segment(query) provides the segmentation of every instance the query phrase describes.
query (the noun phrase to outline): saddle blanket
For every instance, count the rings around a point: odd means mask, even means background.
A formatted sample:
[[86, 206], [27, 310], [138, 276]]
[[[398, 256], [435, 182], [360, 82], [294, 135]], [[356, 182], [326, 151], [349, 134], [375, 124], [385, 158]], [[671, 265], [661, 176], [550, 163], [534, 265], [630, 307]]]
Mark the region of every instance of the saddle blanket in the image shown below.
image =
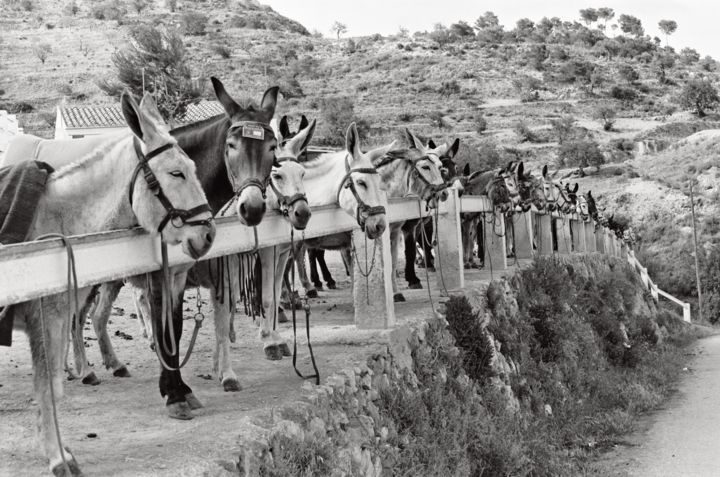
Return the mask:
[[[26, 240], [29, 230], [33, 223], [36, 207], [45, 190], [46, 182], [49, 175], [54, 169], [46, 163], [35, 161], [28, 161], [0, 168], [0, 246], [22, 242]], [[0, 310], [0, 346], [10, 346], [12, 339], [13, 317], [12, 306]]]

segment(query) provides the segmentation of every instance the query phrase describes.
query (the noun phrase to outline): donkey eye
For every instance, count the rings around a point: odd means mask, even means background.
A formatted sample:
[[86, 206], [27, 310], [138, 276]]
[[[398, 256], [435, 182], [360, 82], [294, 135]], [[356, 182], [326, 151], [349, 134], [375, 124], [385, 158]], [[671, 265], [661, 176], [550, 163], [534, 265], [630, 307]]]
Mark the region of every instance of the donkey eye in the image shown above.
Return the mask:
[[430, 171], [430, 166], [426, 165], [425, 165], [421, 167], [423, 168], [421, 169], [428, 171]]
[[234, 143], [227, 143], [228, 148], [231, 149], [236, 149], [236, 147]]
[[278, 174], [272, 174], [272, 179], [277, 181], [278, 180], [282, 180], [282, 175]]
[[272, 145], [269, 150], [271, 151], [275, 151], [277, 150], [277, 146], [276, 145]]
[[169, 173], [174, 177], [184, 179], [186, 178], [183, 172], [179, 171], [174, 171]]
[[359, 179], [359, 180], [356, 181], [357, 185], [366, 189], [367, 187], [367, 185], [364, 180]]

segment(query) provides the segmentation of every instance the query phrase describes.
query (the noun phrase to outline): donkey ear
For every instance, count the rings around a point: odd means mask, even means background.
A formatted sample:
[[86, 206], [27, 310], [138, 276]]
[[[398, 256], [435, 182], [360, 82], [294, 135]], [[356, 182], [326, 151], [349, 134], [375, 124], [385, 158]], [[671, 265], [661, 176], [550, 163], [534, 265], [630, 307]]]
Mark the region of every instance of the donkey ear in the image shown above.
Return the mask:
[[287, 117], [285, 114], [280, 120], [279, 125], [279, 131], [282, 137], [284, 138], [288, 138], [291, 134], [289, 128]]
[[470, 164], [468, 163], [466, 163], [463, 169], [463, 175], [465, 176], [469, 176], [470, 174]]
[[431, 149], [436, 149], [437, 147], [433, 140], [431, 139], [429, 139], [428, 142], [428, 147]]
[[589, 189], [586, 195], [591, 198], [592, 198], [591, 192]]
[[346, 134], [346, 150], [355, 158], [359, 157], [360, 152], [359, 141], [359, 137], [356, 126], [355, 122], [352, 122], [348, 128]]
[[308, 146], [313, 136], [315, 130], [316, 124], [316, 120], [313, 120], [312, 123], [299, 131], [295, 137], [291, 141], [291, 146], [292, 150], [295, 154], [299, 156]]
[[275, 110], [277, 102], [277, 98], [279, 90], [279, 86], [275, 86], [270, 88], [264, 93], [260, 106], [262, 109], [274, 115]]
[[411, 150], [412, 148], [421, 150], [423, 149], [423, 145], [421, 141], [408, 129], [406, 128], [405, 130], [406, 136], [410, 145]]
[[299, 130], [301, 130], [305, 128], [309, 125], [309, 122], [306, 116], [302, 114], [299, 127]]
[[547, 178], [548, 171], [548, 167], [547, 164], [543, 166], [542, 170], [542, 174], [543, 178]]
[[155, 100], [151, 93], [145, 93], [139, 105], [141, 111], [142, 111], [158, 125], [164, 125], [166, 124], [158, 108]]
[[520, 161], [517, 168], [517, 176], [520, 180], [524, 179], [524, 165], [523, 161]]
[[220, 80], [215, 77], [211, 77], [211, 81], [216, 97], [225, 110], [228, 116], [232, 117], [239, 113], [242, 109], [235, 100], [232, 99], [228, 93], [227, 93], [223, 84]]
[[379, 159], [385, 156], [389, 151], [393, 150], [396, 146], [396, 142], [392, 141], [391, 143], [384, 146], [378, 147], [367, 152], [366, 154], [370, 160], [373, 164]]
[[143, 133], [140, 125], [139, 112], [139, 106], [129, 91], [125, 90], [121, 96], [121, 105], [122, 113], [128, 126], [132, 132], [138, 139], [143, 140]]
[[575, 186], [573, 190], [573, 193], [577, 193], [577, 192], [579, 188], [579, 184], [577, 183], [575, 183]]
[[457, 154], [459, 149], [460, 142], [460, 138], [456, 138], [449, 149], [446, 153], [446, 158], [447, 156], [449, 159], [453, 159]]

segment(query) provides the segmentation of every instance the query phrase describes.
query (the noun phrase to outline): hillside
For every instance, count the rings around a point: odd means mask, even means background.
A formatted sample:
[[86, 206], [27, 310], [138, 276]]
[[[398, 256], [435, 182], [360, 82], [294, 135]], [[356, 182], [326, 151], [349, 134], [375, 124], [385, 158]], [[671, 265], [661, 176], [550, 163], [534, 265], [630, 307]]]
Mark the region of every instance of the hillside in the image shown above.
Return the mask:
[[[660, 286], [685, 296], [693, 295], [689, 255], [689, 206], [684, 183], [700, 172], [701, 242], [711, 240], [719, 231], [712, 218], [717, 209], [717, 132], [701, 132], [720, 127], [713, 114], [701, 119], [680, 105], [679, 98], [685, 85], [700, 78], [717, 85], [717, 62], [688, 48], [679, 52], [634, 30], [608, 36], [601, 30], [601, 22], [583, 24], [574, 19], [533, 19], [505, 31], [485, 15], [475, 31], [464, 22], [413, 35], [376, 36], [335, 40], [309, 35], [303, 26], [254, 1], [143, 2], [141, 0], [94, 2], [15, 0], [3, 3], [0, 17], [0, 109], [17, 111], [26, 131], [48, 137], [53, 134], [54, 108], [61, 100], [71, 104], [107, 104], [115, 101], [100, 90], [96, 83], [114, 76], [112, 53], [127, 43], [128, 33], [136, 24], [152, 24], [185, 32], [183, 39], [193, 75], [210, 98], [207, 77], [215, 75], [223, 79], [232, 94], [257, 98], [267, 86], [279, 83], [286, 91], [293, 90], [280, 104], [278, 112], [321, 118], [318, 141], [331, 144], [339, 139], [321, 116], [324, 103], [331, 102], [333, 97], [348, 97], [346, 117], [366, 122], [372, 143], [388, 142], [403, 126], [435, 138], [462, 138], [460, 163], [470, 162], [475, 170], [520, 157], [536, 169], [546, 162], [564, 170], [560, 174], [567, 176], [577, 168], [572, 158], [558, 165], [561, 138], [566, 143], [597, 144], [604, 167], [584, 169], [588, 176], [579, 179], [583, 190], [593, 190], [611, 215], [614, 212], [630, 217], [643, 238], [643, 249]], [[191, 34], [184, 23], [188, 12], [203, 14], [202, 34]], [[52, 46], [43, 64], [34, 50], [43, 42]], [[139, 14], [132, 6], [138, 1], [146, 5]], [[77, 13], [69, 14], [68, 5], [77, 4]], [[610, 127], [597, 118], [606, 113]], [[104, 19], [96, 17], [101, 5]]]

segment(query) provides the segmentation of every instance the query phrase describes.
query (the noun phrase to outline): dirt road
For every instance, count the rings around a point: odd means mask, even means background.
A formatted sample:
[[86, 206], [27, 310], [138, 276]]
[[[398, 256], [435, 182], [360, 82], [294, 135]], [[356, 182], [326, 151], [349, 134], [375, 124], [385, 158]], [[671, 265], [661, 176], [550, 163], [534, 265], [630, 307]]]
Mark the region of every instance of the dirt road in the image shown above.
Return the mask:
[[652, 416], [648, 429], [632, 437], [630, 446], [609, 455], [605, 460], [610, 462], [607, 475], [641, 477], [716, 477], [720, 475], [720, 336], [716, 335], [701, 340], [697, 346], [697, 356], [690, 364], [679, 386], [679, 391], [667, 404], [663, 410]]

